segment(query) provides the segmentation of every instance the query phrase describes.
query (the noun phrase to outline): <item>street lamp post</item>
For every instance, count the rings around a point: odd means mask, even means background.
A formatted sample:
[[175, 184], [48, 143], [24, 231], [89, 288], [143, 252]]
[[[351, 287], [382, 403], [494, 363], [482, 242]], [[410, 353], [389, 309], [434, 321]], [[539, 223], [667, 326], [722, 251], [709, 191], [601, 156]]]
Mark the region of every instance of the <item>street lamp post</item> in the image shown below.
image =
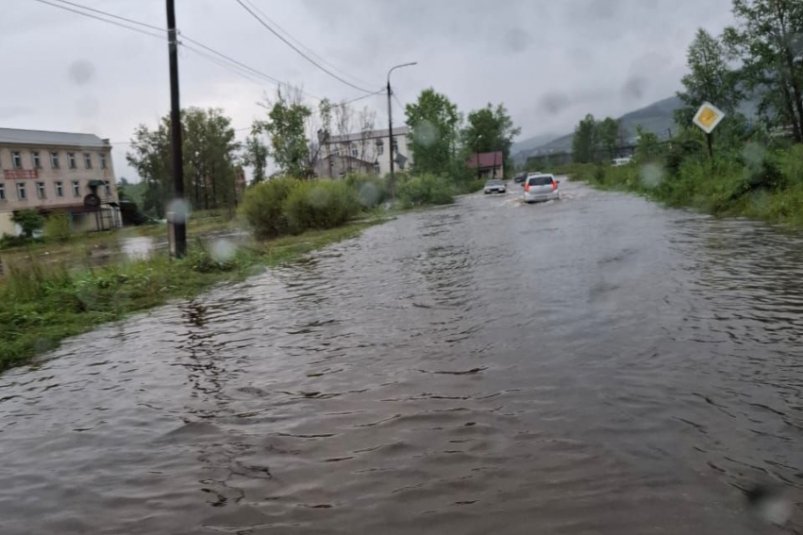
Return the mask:
[[391, 198], [394, 194], [395, 181], [394, 170], [393, 139], [392, 112], [392, 108], [391, 99], [392, 93], [390, 81], [390, 74], [396, 69], [404, 67], [416, 65], [418, 62], [410, 62], [408, 63], [400, 64], [393, 67], [387, 72], [387, 91], [388, 113], [388, 121], [389, 129], [388, 139], [389, 145], [388, 149], [389, 159], [390, 178], [389, 187]]

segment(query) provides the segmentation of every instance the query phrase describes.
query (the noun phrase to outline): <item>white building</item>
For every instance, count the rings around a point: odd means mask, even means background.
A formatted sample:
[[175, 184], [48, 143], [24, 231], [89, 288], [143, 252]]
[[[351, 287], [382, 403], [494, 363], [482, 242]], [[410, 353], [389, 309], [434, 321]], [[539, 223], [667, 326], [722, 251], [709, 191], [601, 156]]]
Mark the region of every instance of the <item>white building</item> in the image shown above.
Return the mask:
[[[376, 174], [383, 176], [390, 172], [389, 156], [387, 151], [388, 139], [388, 129], [381, 129], [343, 135], [332, 135], [323, 143], [316, 167], [316, 176], [336, 178], [351, 172], [364, 172]], [[407, 126], [401, 125], [393, 130], [393, 137], [395, 148], [394, 153], [396, 164], [394, 168], [398, 171], [408, 169], [412, 162], [412, 156], [408, 139], [409, 130]]]
[[2, 171], [0, 178], [0, 237], [4, 234], [14, 235], [20, 232], [12, 220], [15, 210], [34, 209], [45, 215], [50, 213], [61, 212], [69, 215], [74, 230], [97, 230], [118, 227], [121, 223], [115, 179], [111, 157], [111, 146], [108, 140], [88, 134], [0, 128], [0, 167]]

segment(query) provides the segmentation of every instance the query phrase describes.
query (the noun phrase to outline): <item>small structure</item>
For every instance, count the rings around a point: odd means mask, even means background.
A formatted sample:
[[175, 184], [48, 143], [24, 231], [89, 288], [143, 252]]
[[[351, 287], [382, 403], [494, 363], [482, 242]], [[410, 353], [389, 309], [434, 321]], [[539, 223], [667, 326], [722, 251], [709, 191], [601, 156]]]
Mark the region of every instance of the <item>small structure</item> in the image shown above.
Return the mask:
[[504, 176], [504, 158], [502, 150], [501, 151], [487, 152], [475, 153], [470, 156], [467, 161], [467, 166], [472, 169], [476, 170], [478, 178], [491, 179], [502, 179]]

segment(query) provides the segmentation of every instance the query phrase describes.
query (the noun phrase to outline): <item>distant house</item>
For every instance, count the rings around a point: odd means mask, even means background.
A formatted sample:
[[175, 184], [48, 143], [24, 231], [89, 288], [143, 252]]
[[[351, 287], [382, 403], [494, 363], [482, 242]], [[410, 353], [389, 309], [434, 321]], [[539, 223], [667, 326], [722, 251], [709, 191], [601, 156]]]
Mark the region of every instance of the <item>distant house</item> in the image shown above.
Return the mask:
[[467, 166], [471, 169], [475, 169], [477, 173], [478, 177], [488, 179], [500, 179], [504, 177], [504, 158], [502, 150], [501, 151], [489, 152], [475, 153], [470, 156], [467, 161]]
[[330, 154], [318, 159], [316, 163], [314, 171], [316, 177], [331, 178], [337, 178], [342, 177], [350, 173], [369, 174], [377, 174], [378, 164], [348, 155], [338, 154]]
[[[357, 172], [384, 175], [390, 172], [389, 156], [387, 152], [388, 136], [388, 129], [362, 131], [343, 135], [332, 135], [322, 142], [320, 154], [315, 167], [316, 176], [336, 178], [352, 172]], [[396, 164], [396, 170], [404, 170], [412, 161], [412, 157], [408, 142], [409, 129], [404, 125], [393, 129], [394, 152]]]

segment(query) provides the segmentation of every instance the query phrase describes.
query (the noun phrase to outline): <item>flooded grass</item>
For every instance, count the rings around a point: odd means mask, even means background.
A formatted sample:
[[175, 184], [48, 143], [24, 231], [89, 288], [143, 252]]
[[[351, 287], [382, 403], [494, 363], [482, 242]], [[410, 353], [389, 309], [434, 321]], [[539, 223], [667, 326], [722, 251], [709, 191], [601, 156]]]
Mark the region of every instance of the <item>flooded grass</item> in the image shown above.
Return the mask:
[[135, 260], [123, 260], [100, 267], [84, 266], [71, 268], [68, 263], [46, 264], [38, 259], [42, 251], [33, 248], [8, 263], [8, 271], [0, 286], [0, 370], [27, 362], [36, 355], [56, 347], [64, 338], [85, 332], [103, 323], [118, 320], [133, 312], [144, 310], [164, 303], [171, 299], [191, 297], [216, 283], [243, 279], [262, 266], [273, 266], [292, 261], [309, 252], [332, 243], [355, 236], [365, 228], [385, 220], [375, 215], [363, 220], [332, 229], [308, 232], [264, 242], [255, 242], [238, 246], [216, 247], [223, 242], [205, 243], [199, 240], [192, 244], [185, 259], [171, 260], [163, 251], [148, 258]]

